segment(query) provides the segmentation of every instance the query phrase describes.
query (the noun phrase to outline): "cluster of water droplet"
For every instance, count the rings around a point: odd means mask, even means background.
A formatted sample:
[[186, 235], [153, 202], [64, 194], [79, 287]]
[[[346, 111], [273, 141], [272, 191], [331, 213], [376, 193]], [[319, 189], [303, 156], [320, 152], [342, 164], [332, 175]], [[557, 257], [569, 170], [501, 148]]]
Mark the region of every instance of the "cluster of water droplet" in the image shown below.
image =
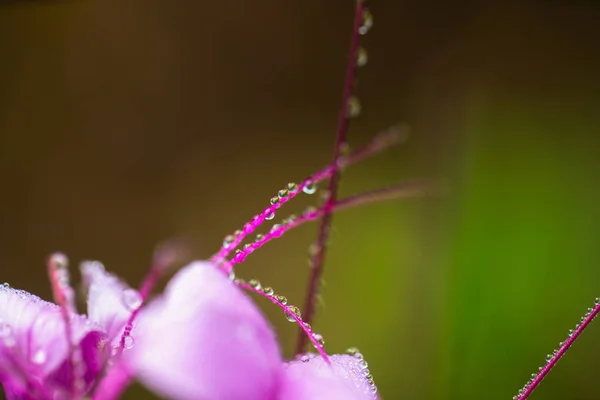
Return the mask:
[[378, 390], [375, 384], [373, 376], [368, 368], [368, 364], [361, 352], [355, 347], [351, 347], [346, 350], [346, 353], [352, 356], [358, 360], [358, 365], [361, 370], [361, 372], [367, 381], [369, 385], [369, 389], [375, 399]]
[[[538, 377], [542, 372], [552, 364], [556, 363], [561, 356], [563, 355], [573, 342], [575, 333], [585, 322], [589, 323], [591, 321], [588, 320], [596, 308], [600, 307], [600, 298], [595, 298], [594, 303], [594, 308], [591, 307], [587, 308], [586, 313], [580, 318], [580, 322], [575, 325], [575, 329], [569, 329], [568, 334], [568, 339], [564, 341], [559, 342], [559, 347], [546, 355], [545, 358], [545, 364], [539, 367], [537, 372], [532, 373], [529, 379], [513, 398], [513, 400], [521, 400], [529, 387]], [[595, 314], [592, 319], [596, 316]]]
[[[360, 114], [362, 107], [359, 99], [354, 95], [350, 95], [347, 100], [346, 107], [346, 114], [347, 118], [355, 118]], [[362, 8], [362, 22], [358, 29], [358, 33], [361, 35], [365, 35], [369, 32], [373, 25], [373, 14], [366, 8]], [[360, 45], [356, 50], [356, 57], [355, 62], [357, 67], [362, 67], [366, 65], [368, 61], [368, 54], [365, 48]]]
[[255, 236], [254, 241], [243, 245], [242, 249], [236, 249], [235, 254], [230, 263], [232, 265], [241, 263], [251, 254], [256, 250], [260, 248], [267, 243], [276, 238], [280, 237], [289, 230], [301, 224], [318, 218], [322, 213], [322, 211], [312, 206], [308, 206], [302, 213], [299, 218], [296, 214], [292, 214], [285, 218], [279, 223], [273, 224], [268, 233], [260, 233]]
[[328, 359], [323, 349], [325, 341], [322, 335], [313, 331], [311, 325], [303, 321], [300, 309], [294, 305], [288, 305], [288, 300], [285, 296], [277, 294], [272, 287], [264, 286], [257, 279], [251, 279], [246, 282], [244, 279], [236, 278], [234, 281], [236, 285], [250, 289], [255, 292], [270, 300], [274, 303], [278, 305], [283, 309], [285, 318], [290, 322], [298, 324], [310, 338], [313, 345], [325, 359]]
[[[355, 347], [351, 347], [346, 350], [346, 353], [356, 359], [356, 368], [362, 376], [366, 381], [368, 385], [366, 391], [371, 394], [373, 398], [377, 398], [377, 392], [378, 390], [375, 384], [373, 376], [368, 368], [368, 364], [361, 352]], [[295, 359], [303, 363], [307, 363], [317, 358], [319, 356], [314, 353], [305, 353], [297, 355]], [[357, 387], [364, 387], [362, 382], [354, 381]]]

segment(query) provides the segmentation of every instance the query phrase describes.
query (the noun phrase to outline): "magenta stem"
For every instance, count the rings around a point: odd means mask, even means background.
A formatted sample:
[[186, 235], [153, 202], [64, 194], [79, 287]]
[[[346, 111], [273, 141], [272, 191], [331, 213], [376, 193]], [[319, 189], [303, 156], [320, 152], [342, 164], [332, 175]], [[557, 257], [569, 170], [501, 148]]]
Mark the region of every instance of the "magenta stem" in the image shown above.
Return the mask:
[[[324, 207], [324, 211], [319, 228], [316, 245], [316, 251], [311, 263], [311, 269], [303, 313], [306, 322], [310, 324], [315, 311], [317, 295], [319, 291], [319, 284], [323, 271], [328, 239], [333, 215], [332, 210], [337, 198], [337, 189], [341, 176], [339, 168], [335, 168], [329, 182], [327, 196]], [[363, 20], [364, 0], [358, 0], [357, 4], [346, 74], [342, 99], [342, 104], [338, 119], [338, 128], [334, 144], [333, 159], [334, 164], [338, 159], [346, 142], [348, 127], [348, 105], [352, 92], [356, 70], [356, 63], [359, 47], [359, 30]], [[302, 353], [306, 347], [307, 341], [304, 332], [299, 330], [296, 352], [298, 354]]]
[[[362, 193], [347, 197], [335, 203], [331, 211], [335, 212], [351, 208], [355, 206], [403, 198], [410, 198], [435, 193], [438, 187], [426, 181], [413, 181], [405, 183], [386, 187]], [[239, 252], [229, 263], [228, 268], [231, 270], [234, 265], [244, 262], [247, 256], [274, 239], [281, 237], [286, 232], [307, 222], [313, 221], [320, 217], [324, 214], [324, 208], [321, 208], [306, 212], [298, 218], [286, 224], [281, 225], [267, 233], [261, 238]]]
[[314, 337], [312, 331], [308, 329], [301, 318], [290, 310], [289, 306], [286, 305], [277, 300], [274, 296], [268, 296], [261, 290], [254, 288], [248, 284], [243, 282], [236, 282], [236, 286], [237, 285], [247, 290], [258, 294], [268, 299], [275, 304], [281, 308], [285, 312], [292, 316], [295, 321], [298, 325], [300, 329], [308, 338], [312, 342], [314, 346], [327, 364], [330, 364], [330, 361], [323, 347]]
[[408, 127], [404, 125], [398, 125], [390, 128], [378, 134], [371, 142], [347, 156], [342, 157], [305, 180], [300, 184], [296, 190], [290, 191], [288, 196], [281, 199], [279, 203], [266, 208], [263, 212], [257, 215], [250, 221], [245, 224], [243, 228], [235, 238], [233, 242], [221, 248], [218, 253], [211, 258], [214, 263], [221, 264], [230, 253], [237, 248], [242, 241], [257, 228], [264, 223], [266, 216], [273, 213], [303, 190], [308, 185], [312, 183], [317, 183], [332, 176], [337, 169], [346, 167], [384, 150], [405, 140], [408, 136]]
[[514, 399], [519, 400], [523, 400], [527, 399], [557, 363], [587, 327], [600, 311], [600, 300], [597, 299], [592, 311], [587, 314], [581, 323], [576, 326], [576, 328], [560, 346], [558, 350], [552, 356], [531, 381], [530, 380]]

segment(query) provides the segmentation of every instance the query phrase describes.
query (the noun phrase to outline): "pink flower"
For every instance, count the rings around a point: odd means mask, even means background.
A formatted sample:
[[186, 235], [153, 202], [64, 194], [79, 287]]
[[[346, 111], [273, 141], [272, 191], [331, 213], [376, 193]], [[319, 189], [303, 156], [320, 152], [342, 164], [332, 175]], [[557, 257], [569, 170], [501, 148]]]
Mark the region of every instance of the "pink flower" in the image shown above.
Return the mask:
[[287, 364], [283, 362], [273, 330], [257, 307], [218, 267], [208, 262], [194, 262], [177, 273], [169, 283], [163, 295], [148, 305], [141, 314], [138, 323], [139, 329], [135, 331], [136, 343], [126, 359], [137, 377], [147, 386], [163, 396], [175, 399], [224, 399], [265, 400], [374, 399], [376, 388], [365, 374], [366, 362], [360, 358], [347, 355], [332, 356], [330, 366], [318, 355], [305, 355]]
[[[283, 362], [274, 332], [258, 308], [220, 268], [209, 262], [197, 261], [182, 269], [170, 280], [165, 292], [142, 309], [132, 332], [127, 334], [126, 325], [131, 315], [141, 304], [140, 295], [111, 274], [107, 274], [100, 263], [90, 262], [82, 264], [82, 274], [88, 287], [88, 316], [73, 314], [69, 315], [70, 341], [60, 307], [23, 291], [12, 289], [6, 285], [0, 286], [0, 380], [9, 399], [78, 399], [91, 394], [97, 399], [113, 399], [134, 376], [149, 388], [170, 399], [268, 399], [313, 400], [326, 399], [374, 399], [376, 390], [362, 357], [347, 355], [333, 355], [327, 361], [315, 354], [302, 355], [290, 363]], [[121, 355], [119, 351], [124, 333], [128, 339]]]
[[106, 273], [100, 263], [83, 263], [82, 273], [88, 285], [88, 317], [80, 315], [21, 290], [12, 289], [8, 284], [0, 285], [0, 378], [8, 399], [61, 399], [76, 398], [89, 390], [96, 379], [102, 367], [110, 357], [110, 343], [119, 338], [130, 313], [127, 309], [127, 303], [120, 300], [127, 287], [116, 278]]

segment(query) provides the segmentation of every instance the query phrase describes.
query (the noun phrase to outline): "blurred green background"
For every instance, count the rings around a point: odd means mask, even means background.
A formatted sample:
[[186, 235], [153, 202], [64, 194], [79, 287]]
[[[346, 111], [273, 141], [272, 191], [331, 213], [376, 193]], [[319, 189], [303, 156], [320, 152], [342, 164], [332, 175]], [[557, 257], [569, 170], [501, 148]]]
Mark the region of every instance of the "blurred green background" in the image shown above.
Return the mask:
[[[396, 121], [407, 121], [415, 131], [408, 143], [347, 170], [340, 191], [345, 195], [411, 178], [433, 177], [450, 187], [445, 197], [401, 201], [358, 208], [335, 216], [319, 313], [313, 327], [325, 337], [329, 352], [339, 352], [354, 344], [363, 351], [384, 399], [509, 399], [600, 295], [598, 260], [600, 225], [600, 58], [598, 50], [600, 4], [596, 1], [507, 1], [461, 2], [374, 0], [369, 2], [376, 24], [363, 41], [370, 62], [359, 73], [358, 91], [364, 113], [352, 125], [349, 138], [354, 148]], [[0, 10], [0, 280], [50, 299], [43, 261], [50, 251], [64, 250], [75, 264], [84, 259], [97, 259], [135, 285], [147, 270], [155, 245], [171, 237], [188, 237], [195, 257], [209, 257], [218, 249], [224, 236], [243, 225], [288, 181], [299, 181], [330, 161], [353, 14], [353, 1], [168, 1], [148, 0], [4, 1]], [[249, 257], [237, 275], [258, 278], [301, 306], [308, 271], [306, 249], [317, 233], [314, 223], [292, 232]], [[600, 399], [600, 326], [593, 324], [531, 398], [536, 399]], [[296, 331], [272, 305], [258, 300], [278, 332], [285, 355], [291, 356]], [[306, 196], [280, 211], [276, 220], [319, 199]], [[129, 389], [125, 398], [152, 398], [142, 388]]]

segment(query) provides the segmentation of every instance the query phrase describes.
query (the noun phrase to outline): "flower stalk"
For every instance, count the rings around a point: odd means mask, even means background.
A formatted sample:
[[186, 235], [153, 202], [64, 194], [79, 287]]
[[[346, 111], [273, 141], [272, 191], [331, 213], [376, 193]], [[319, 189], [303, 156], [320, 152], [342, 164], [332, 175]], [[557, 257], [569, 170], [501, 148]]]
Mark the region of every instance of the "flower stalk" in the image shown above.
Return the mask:
[[[347, 137], [349, 118], [359, 113], [360, 106], [356, 99], [351, 96], [355, 80], [357, 64], [360, 63], [359, 54], [359, 37], [370, 28], [370, 19], [367, 27], [364, 19], [365, 15], [364, 0], [358, 0], [357, 2], [351, 43], [342, 98], [342, 105], [339, 113], [337, 134], [334, 143], [333, 162], [337, 161], [347, 145]], [[303, 310], [306, 323], [311, 323], [315, 312], [321, 277], [323, 273], [328, 239], [333, 216], [332, 212], [337, 198], [337, 190], [341, 176], [339, 168], [334, 170], [329, 182], [323, 209], [323, 213], [319, 227], [314, 256], [311, 260], [311, 267], [307, 289], [307, 293]], [[307, 339], [303, 331], [299, 329], [296, 350], [296, 354], [302, 353], [306, 347]]]
[[594, 302], [594, 307], [588, 309], [585, 315], [581, 318], [581, 322], [577, 324], [574, 330], [572, 328], [569, 332], [568, 337], [564, 342], [559, 342], [559, 348], [546, 356], [546, 364], [539, 368], [539, 372], [532, 374], [530, 380], [519, 391], [517, 395], [513, 396], [513, 400], [523, 400], [527, 399], [568, 350], [579, 337], [597, 315], [600, 311], [600, 298], [596, 298]]

